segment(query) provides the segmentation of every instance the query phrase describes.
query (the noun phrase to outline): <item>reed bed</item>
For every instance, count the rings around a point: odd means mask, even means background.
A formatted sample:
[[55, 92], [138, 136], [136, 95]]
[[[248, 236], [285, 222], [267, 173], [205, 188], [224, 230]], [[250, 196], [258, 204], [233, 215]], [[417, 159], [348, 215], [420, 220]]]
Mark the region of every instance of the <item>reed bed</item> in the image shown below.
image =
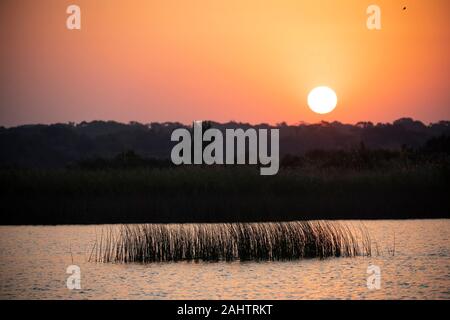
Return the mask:
[[272, 176], [261, 176], [257, 168], [239, 167], [182, 167], [161, 169], [87, 170], [0, 170], [0, 224], [7, 225], [106, 224], [165, 223], [214, 223], [288, 221], [303, 220], [413, 219], [449, 218], [450, 200], [448, 193], [450, 186], [450, 166], [436, 166], [428, 164], [404, 170], [396, 167], [388, 170], [352, 170], [293, 168], [280, 170], [279, 174]]
[[133, 263], [137, 262], [142, 263], [177, 261], [231, 261], [235, 260], [246, 261], [250, 260], [259, 261], [266, 260], [272, 261], [311, 258], [370, 256], [372, 252], [370, 235], [363, 225], [356, 229], [342, 222], [320, 221], [297, 221], [293, 222], [261, 223], [182, 224], [146, 224], [124, 225], [106, 228], [96, 241], [88, 260], [98, 262]]

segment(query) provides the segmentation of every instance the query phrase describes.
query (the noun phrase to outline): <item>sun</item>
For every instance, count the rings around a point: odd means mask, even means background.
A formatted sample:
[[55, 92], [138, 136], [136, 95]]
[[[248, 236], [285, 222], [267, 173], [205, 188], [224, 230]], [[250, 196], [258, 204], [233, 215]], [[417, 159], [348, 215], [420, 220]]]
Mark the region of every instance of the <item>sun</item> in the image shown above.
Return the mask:
[[320, 86], [315, 88], [309, 93], [308, 98], [308, 104], [311, 110], [319, 114], [326, 114], [334, 110], [337, 104], [337, 96], [335, 92], [331, 88], [324, 86]]

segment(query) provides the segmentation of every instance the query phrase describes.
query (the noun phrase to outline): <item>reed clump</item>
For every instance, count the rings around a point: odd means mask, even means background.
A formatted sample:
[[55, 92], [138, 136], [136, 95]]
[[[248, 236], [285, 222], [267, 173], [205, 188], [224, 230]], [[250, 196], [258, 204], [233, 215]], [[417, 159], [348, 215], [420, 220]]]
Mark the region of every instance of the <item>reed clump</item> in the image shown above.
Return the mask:
[[103, 262], [131, 263], [136, 262], [145, 263], [175, 261], [229, 261], [238, 260], [270, 261], [312, 258], [370, 256], [372, 251], [369, 233], [364, 227], [352, 228], [348, 225], [340, 222], [322, 221], [296, 221], [292, 222], [246, 223], [192, 224], [146, 224], [124, 225], [109, 228], [97, 239], [91, 252], [90, 261]]

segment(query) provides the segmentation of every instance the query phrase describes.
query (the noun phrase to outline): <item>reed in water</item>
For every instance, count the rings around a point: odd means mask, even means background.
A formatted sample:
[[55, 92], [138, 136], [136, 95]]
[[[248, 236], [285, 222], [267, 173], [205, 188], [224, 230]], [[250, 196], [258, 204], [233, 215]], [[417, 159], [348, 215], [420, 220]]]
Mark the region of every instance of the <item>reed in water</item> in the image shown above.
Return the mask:
[[325, 221], [297, 221], [293, 222], [194, 224], [147, 224], [125, 225], [110, 227], [97, 239], [88, 260], [98, 262], [111, 262], [126, 263], [139, 262], [143, 263], [187, 260], [198, 261], [268, 260], [290, 260], [308, 258], [370, 256], [372, 251], [370, 236], [365, 227], [351, 228], [346, 223]]

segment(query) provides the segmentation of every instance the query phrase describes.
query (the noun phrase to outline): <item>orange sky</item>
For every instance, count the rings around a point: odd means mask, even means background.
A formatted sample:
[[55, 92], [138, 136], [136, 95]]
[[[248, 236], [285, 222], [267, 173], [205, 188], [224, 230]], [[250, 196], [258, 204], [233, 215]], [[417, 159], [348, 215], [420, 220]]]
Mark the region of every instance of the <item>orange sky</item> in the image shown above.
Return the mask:
[[[450, 0], [269, 0], [185, 0], [70, 0], [0, 0], [0, 65], [0, 125], [8, 126], [29, 123], [49, 123], [100, 119], [126, 122], [175, 121], [189, 123], [193, 120], [240, 121], [256, 123], [339, 121], [352, 123], [364, 120], [387, 122], [406, 116], [426, 121], [450, 120]], [[317, 85], [327, 85], [336, 90], [339, 100], [337, 108], [328, 115], [315, 115], [306, 104], [307, 93]], [[366, 27], [366, 7], [377, 3], [382, 9], [382, 31], [369, 31]], [[82, 12], [82, 31], [70, 31], [65, 28], [68, 4], [79, 4]]]

